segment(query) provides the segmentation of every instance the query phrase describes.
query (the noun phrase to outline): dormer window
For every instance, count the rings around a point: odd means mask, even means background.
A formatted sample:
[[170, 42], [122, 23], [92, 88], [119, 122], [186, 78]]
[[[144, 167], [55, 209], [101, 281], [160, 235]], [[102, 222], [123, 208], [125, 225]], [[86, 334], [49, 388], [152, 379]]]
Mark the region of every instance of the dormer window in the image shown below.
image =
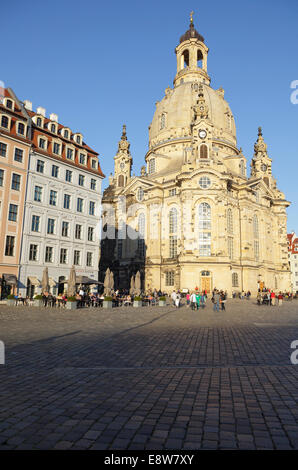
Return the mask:
[[13, 102], [9, 99], [7, 99], [6, 102], [6, 106], [8, 109], [12, 109], [13, 107]]
[[36, 125], [39, 127], [42, 127], [42, 120], [39, 116], [36, 121]]
[[39, 140], [39, 148], [46, 150], [47, 143], [46, 139], [40, 137]]
[[69, 139], [69, 132], [70, 131], [66, 130], [64, 132], [64, 138]]
[[60, 155], [60, 144], [56, 142], [54, 142], [53, 145], [53, 153], [57, 155]]
[[67, 148], [67, 155], [66, 153], [67, 159], [73, 160], [73, 156], [74, 152], [73, 149], [69, 148]]
[[18, 134], [23, 135], [24, 135], [25, 131], [25, 125], [22, 123], [18, 123], [17, 132]]
[[9, 124], [9, 120], [7, 116], [3, 115], [1, 119], [1, 127], [8, 128]]
[[50, 129], [52, 133], [56, 133], [56, 125], [55, 124], [51, 124]]
[[76, 137], [76, 141], [79, 145], [81, 142], [81, 137], [79, 136]]
[[92, 169], [96, 169], [97, 167], [97, 163], [95, 159], [92, 159], [91, 161], [91, 165]]
[[85, 165], [86, 163], [86, 158], [85, 154], [80, 153], [79, 159], [79, 163], [82, 165]]

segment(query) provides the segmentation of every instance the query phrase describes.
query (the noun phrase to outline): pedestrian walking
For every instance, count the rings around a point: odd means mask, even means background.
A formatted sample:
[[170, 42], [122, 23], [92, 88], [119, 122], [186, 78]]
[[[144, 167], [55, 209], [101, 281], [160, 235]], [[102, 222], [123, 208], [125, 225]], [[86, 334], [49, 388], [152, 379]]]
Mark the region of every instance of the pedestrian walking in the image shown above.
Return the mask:
[[177, 294], [175, 290], [174, 290], [171, 295], [172, 300], [173, 304], [174, 307], [176, 304], [176, 300]]
[[196, 308], [198, 311], [200, 307], [200, 303], [201, 295], [198, 293], [200, 292], [197, 292], [195, 298], [196, 296]]
[[194, 292], [193, 292], [190, 297], [191, 306], [191, 310], [195, 310], [196, 306], [196, 296]]
[[219, 304], [220, 296], [218, 291], [216, 290], [214, 291], [213, 300], [213, 310], [215, 311], [219, 311]]

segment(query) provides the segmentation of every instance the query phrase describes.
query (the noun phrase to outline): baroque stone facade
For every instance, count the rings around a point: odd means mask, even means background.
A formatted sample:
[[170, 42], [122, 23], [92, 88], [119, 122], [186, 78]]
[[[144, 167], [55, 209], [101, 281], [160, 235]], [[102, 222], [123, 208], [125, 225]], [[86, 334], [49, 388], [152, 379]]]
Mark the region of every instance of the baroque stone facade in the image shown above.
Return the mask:
[[211, 87], [207, 67], [208, 49], [203, 38], [195, 29], [192, 19], [189, 29], [182, 37], [175, 51], [177, 56], [177, 70], [173, 88], [168, 87], [162, 100], [156, 103], [156, 109], [149, 131], [149, 149], [145, 157], [146, 164], [138, 177], [131, 177], [132, 159], [125, 125], [115, 158], [115, 172], [110, 177], [110, 184], [103, 194], [104, 212], [104, 228], [101, 255], [100, 271], [102, 277], [107, 265], [113, 270], [117, 287], [129, 287], [130, 278], [137, 270], [141, 271], [144, 290], [155, 288], [170, 292], [174, 289], [205, 289], [209, 292], [215, 287], [229, 291], [246, 290], [256, 293], [258, 288], [264, 286], [287, 291], [290, 286], [290, 276], [287, 259], [287, 220], [286, 209], [289, 204], [277, 186], [271, 171], [271, 161], [260, 127], [251, 162], [250, 176], [247, 176], [247, 159], [237, 145], [235, 121], [222, 87], [216, 90]]

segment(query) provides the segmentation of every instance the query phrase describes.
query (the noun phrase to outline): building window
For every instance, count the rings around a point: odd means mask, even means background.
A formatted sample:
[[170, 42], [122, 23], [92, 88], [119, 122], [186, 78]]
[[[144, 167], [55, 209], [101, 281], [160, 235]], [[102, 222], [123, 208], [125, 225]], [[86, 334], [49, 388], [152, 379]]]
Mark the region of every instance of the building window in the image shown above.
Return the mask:
[[7, 144], [0, 142], [0, 156], [5, 157], [6, 157], [7, 148]]
[[172, 234], [177, 232], [177, 210], [176, 208], [172, 208], [169, 213], [169, 233]]
[[42, 120], [39, 116], [36, 121], [37, 126], [40, 127], [42, 126]]
[[254, 257], [257, 262], [259, 259], [259, 242], [258, 240], [254, 240]]
[[59, 155], [60, 155], [60, 144], [59, 144], [55, 142], [53, 144], [53, 153]]
[[62, 236], [64, 237], [68, 237], [69, 233], [69, 222], [63, 221], [62, 224]]
[[17, 191], [21, 190], [20, 189], [21, 176], [17, 174], [13, 173], [12, 176], [11, 190], [12, 189]]
[[89, 215], [95, 215], [95, 202], [91, 201], [89, 203]]
[[77, 210], [78, 212], [82, 212], [83, 210], [83, 200], [82, 198], [78, 198], [77, 201]]
[[1, 126], [5, 128], [8, 128], [9, 120], [7, 116], [2, 116], [1, 121]]
[[233, 259], [234, 255], [233, 246], [233, 239], [232, 237], [228, 237], [228, 255], [229, 259]]
[[177, 235], [170, 235], [169, 238], [169, 257], [172, 258], [176, 257], [177, 255]]
[[174, 286], [174, 272], [172, 271], [168, 271], [170, 272], [166, 272], [166, 277], [165, 282], [166, 286]]
[[94, 228], [92, 227], [88, 227], [88, 241], [94, 241]]
[[79, 179], [78, 182], [79, 186], [84, 186], [84, 182], [85, 178], [83, 175], [79, 175]]
[[25, 127], [23, 123], [18, 123], [17, 133], [21, 135], [24, 135], [25, 131]]
[[8, 219], [10, 221], [16, 222], [17, 220], [18, 206], [14, 204], [10, 204], [9, 206], [9, 210]]
[[233, 233], [233, 221], [232, 210], [229, 208], [227, 211], [227, 229], [228, 233]]
[[69, 148], [67, 148], [67, 159], [68, 159], [72, 160], [73, 158], [73, 150]]
[[239, 168], [240, 166], [240, 172], [241, 176], [246, 176], [246, 171], [245, 164], [243, 160], [241, 160], [240, 163]]
[[55, 165], [52, 165], [52, 177], [56, 177], [57, 179], [59, 171], [59, 167]]
[[206, 144], [201, 144], [200, 149], [200, 158], [203, 159], [207, 159], [208, 157], [208, 148]]
[[253, 230], [254, 238], [259, 238], [259, 226], [258, 219], [257, 215], [254, 215], [253, 218]]
[[68, 170], [66, 170], [65, 179], [67, 182], [72, 182], [72, 171]]
[[164, 129], [166, 126], [166, 114], [164, 113], [162, 113], [160, 117], [160, 130]]
[[96, 190], [96, 180], [92, 178], [91, 177], [90, 188], [92, 190]]
[[64, 201], [63, 205], [64, 209], [70, 209], [71, 196], [67, 194], [64, 194]]
[[53, 247], [47, 246], [46, 245], [45, 256], [45, 262], [49, 263], [53, 262]]
[[13, 103], [11, 100], [7, 99], [6, 102], [6, 106], [8, 109], [12, 109]]
[[118, 180], [118, 185], [119, 187], [123, 187], [124, 185], [124, 175], [120, 174], [122, 175], [119, 175]]
[[67, 249], [63, 248], [61, 248], [60, 251], [60, 264], [66, 264], [67, 262]]
[[74, 260], [73, 264], [76, 265], [80, 265], [80, 251], [76, 250], [74, 250]]
[[42, 200], [42, 187], [38, 186], [35, 186], [34, 191], [34, 201], [39, 202], [43, 201]]
[[233, 273], [232, 276], [232, 287], [239, 287], [238, 273], [237, 275], [237, 273]]
[[4, 178], [4, 170], [0, 169], [0, 184], [1, 188], [3, 186]]
[[80, 240], [81, 239], [82, 229], [82, 225], [78, 224], [76, 224], [75, 227], [75, 238]]
[[210, 178], [206, 176], [202, 176], [199, 180], [199, 184], [200, 188], [205, 189], [209, 188], [211, 186], [211, 182]]
[[79, 159], [79, 163], [82, 165], [85, 165], [86, 163], [86, 158], [85, 154], [80, 153]]
[[91, 161], [91, 167], [92, 169], [96, 169], [97, 167], [97, 160], [93, 159]]
[[23, 159], [23, 150], [21, 149], [16, 148], [15, 151], [14, 156], [14, 160], [21, 163]]
[[29, 253], [29, 261], [37, 261], [37, 252], [38, 246], [35, 244], [30, 244]]
[[156, 169], [155, 171], [155, 158], [153, 158], [149, 160], [148, 170], [149, 174], [155, 173]]
[[76, 141], [79, 145], [81, 143], [81, 139], [80, 136], [78, 136], [76, 137]]
[[55, 220], [50, 218], [48, 220], [47, 233], [50, 234], [54, 234], [55, 228]]
[[169, 196], [173, 196], [176, 195], [176, 188], [172, 188], [174, 189], [170, 189], [169, 192]]
[[51, 131], [52, 133], [56, 133], [56, 128], [55, 124], [51, 124]]
[[14, 256], [15, 236], [7, 236], [6, 239], [5, 252], [5, 256]]
[[211, 206], [207, 203], [201, 203], [198, 210], [199, 214], [199, 256], [211, 256], [211, 231], [207, 231], [211, 229]]
[[49, 204], [53, 206], [56, 206], [57, 202], [57, 191], [51, 190], [50, 191], [50, 195]]
[[70, 131], [66, 130], [64, 132], [64, 138], [68, 139], [69, 137], [69, 132]]
[[139, 257], [144, 258], [145, 256], [145, 215], [144, 213], [140, 213], [138, 219], [138, 251]]
[[40, 173], [44, 173], [44, 162], [40, 160], [37, 160], [37, 162], [36, 171]]
[[39, 139], [39, 148], [44, 149], [46, 148], [46, 140], [44, 139]]
[[87, 266], [89, 267], [93, 266], [93, 253], [91, 252], [87, 252], [86, 263]]
[[34, 232], [39, 232], [40, 218], [40, 216], [34, 215], [33, 214], [32, 219], [31, 230]]

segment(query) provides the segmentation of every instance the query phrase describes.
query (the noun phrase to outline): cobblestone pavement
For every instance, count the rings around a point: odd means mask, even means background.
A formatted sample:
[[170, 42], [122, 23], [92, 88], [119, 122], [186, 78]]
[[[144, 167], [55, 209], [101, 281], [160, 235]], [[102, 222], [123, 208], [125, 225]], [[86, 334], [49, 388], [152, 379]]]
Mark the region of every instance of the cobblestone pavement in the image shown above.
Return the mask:
[[210, 300], [204, 310], [195, 313], [186, 307], [176, 309], [171, 306], [134, 308], [66, 310], [0, 306], [0, 338], [6, 345], [6, 365], [0, 365], [0, 449], [133, 449], [298, 449], [298, 365], [290, 364], [291, 342], [298, 339], [298, 301], [286, 302], [280, 307], [257, 306], [254, 300], [228, 300], [226, 312], [213, 312]]

